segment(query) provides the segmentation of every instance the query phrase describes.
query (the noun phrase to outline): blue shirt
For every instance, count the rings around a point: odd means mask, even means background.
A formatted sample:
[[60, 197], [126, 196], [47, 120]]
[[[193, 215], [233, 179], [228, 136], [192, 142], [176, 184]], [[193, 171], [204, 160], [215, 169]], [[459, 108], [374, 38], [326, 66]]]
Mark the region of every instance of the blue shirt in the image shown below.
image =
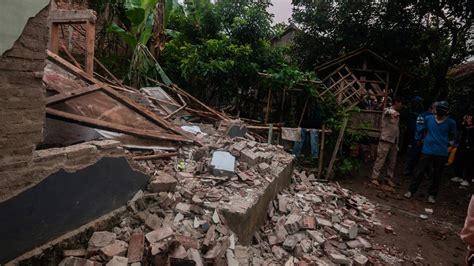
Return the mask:
[[427, 131], [427, 135], [425, 137], [422, 152], [424, 154], [440, 156], [448, 156], [449, 136], [454, 136], [456, 132], [456, 122], [452, 119], [448, 117], [441, 123], [437, 122], [434, 115], [429, 116], [425, 117], [424, 122], [425, 127]]

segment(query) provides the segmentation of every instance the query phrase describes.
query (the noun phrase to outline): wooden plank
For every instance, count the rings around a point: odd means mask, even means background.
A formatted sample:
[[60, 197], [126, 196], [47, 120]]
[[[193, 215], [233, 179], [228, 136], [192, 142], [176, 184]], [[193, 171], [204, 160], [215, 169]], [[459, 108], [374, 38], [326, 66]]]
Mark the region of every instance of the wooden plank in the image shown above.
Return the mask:
[[342, 62], [348, 59], [361, 53], [365, 52], [366, 49], [364, 48], [359, 48], [359, 49], [349, 52], [331, 61], [325, 63], [316, 67], [317, 72], [318, 71], [321, 71], [334, 65]]
[[87, 73], [92, 76], [93, 76], [94, 70], [94, 53], [95, 47], [94, 49], [95, 43], [95, 23], [91, 23], [89, 20], [86, 24], [86, 52], [85, 67], [86, 73]]
[[147, 130], [138, 129], [113, 123], [93, 118], [82, 116], [53, 109], [49, 107], [46, 107], [46, 112], [47, 116], [53, 118], [69, 122], [71, 122], [90, 127], [106, 130], [147, 138], [155, 139], [160, 140], [166, 140], [188, 142], [192, 142], [183, 136]]
[[173, 152], [171, 153], [163, 153], [150, 155], [136, 156], [132, 157], [133, 160], [150, 160], [163, 159], [173, 157], [178, 155], [178, 152]]
[[325, 144], [325, 135], [326, 131], [325, 129], [325, 125], [322, 125], [321, 136], [321, 141], [319, 157], [318, 169], [318, 173], [317, 174], [318, 178], [321, 178], [323, 164], [323, 160]]
[[347, 66], [345, 67], [346, 71], [347, 71], [351, 74], [352, 78], [356, 81], [359, 87], [359, 88], [363, 88], [364, 86], [359, 82], [357, 78]]
[[78, 61], [77, 61], [69, 51], [64, 45], [61, 45], [62, 50], [64, 51], [71, 61], [73, 61], [74, 65], [79, 68], [81, 68], [81, 66]]
[[49, 48], [48, 48], [52, 53], [57, 54], [58, 54], [59, 50], [59, 25], [53, 23], [50, 27], [50, 35]]
[[343, 64], [328, 75], [323, 79], [321, 81], [323, 82], [329, 78], [331, 77], [342, 69], [347, 65]]
[[156, 80], [147, 77], [147, 79], [153, 82], [154, 82], [160, 86], [175, 92], [176, 93], [180, 94], [194, 101], [199, 104], [205, 109], [217, 116], [221, 119], [224, 120], [230, 120], [229, 118], [216, 111], [216, 110], [208, 106], [196, 98], [177, 86], [173, 84], [170, 86]]
[[103, 83], [103, 90], [110, 96], [114, 98], [122, 103], [131, 109], [135, 111], [154, 123], [183, 136], [187, 137], [190, 141], [191, 139], [200, 145], [204, 145], [200, 141], [196, 140], [194, 136], [190, 133], [186, 132], [179, 127], [176, 126], [155, 114], [139, 104], [115, 91], [107, 85]]
[[303, 119], [304, 115], [305, 114], [309, 99], [309, 96], [307, 96], [303, 109], [302, 113], [299, 120], [298, 127], [300, 127]]
[[337, 140], [332, 154], [325, 178], [329, 180], [332, 177], [333, 173], [333, 169], [337, 154], [342, 141], [343, 136], [348, 123], [349, 118], [347, 115], [345, 118], [344, 116], [342, 123]]
[[345, 90], [350, 86], [354, 84], [357, 81], [353, 80], [352, 81], [348, 83], [343, 87], [339, 89], [334, 93], [334, 97], [335, 97]]
[[87, 87], [71, 91], [64, 94], [59, 94], [48, 97], [44, 100], [46, 101], [46, 106], [47, 106], [61, 102], [75, 98], [80, 96], [83, 95], [97, 91], [101, 89], [100, 85], [96, 84], [94, 84]]
[[[343, 81], [349, 76], [351, 75], [349, 74], [346, 75], [339, 79], [324, 91], [321, 93], [321, 97], [322, 96], [329, 91], [335, 86], [339, 84], [339, 83]], [[332, 78], [331, 79], [332, 81]]]
[[265, 115], [264, 122], [266, 124], [268, 124], [269, 116], [272, 100], [272, 91], [270, 88], [268, 94], [267, 99], [267, 103]]

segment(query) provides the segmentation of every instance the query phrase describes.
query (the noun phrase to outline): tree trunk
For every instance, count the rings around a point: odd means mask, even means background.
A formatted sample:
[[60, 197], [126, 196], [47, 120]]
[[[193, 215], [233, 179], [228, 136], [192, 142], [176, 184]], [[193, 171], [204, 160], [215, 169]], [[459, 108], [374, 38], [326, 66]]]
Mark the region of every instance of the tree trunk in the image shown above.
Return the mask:
[[165, 41], [164, 26], [164, 15], [165, 1], [163, 0], [159, 0], [156, 6], [156, 13], [154, 18], [153, 35], [150, 50], [155, 59], [158, 59], [160, 52], [164, 46]]

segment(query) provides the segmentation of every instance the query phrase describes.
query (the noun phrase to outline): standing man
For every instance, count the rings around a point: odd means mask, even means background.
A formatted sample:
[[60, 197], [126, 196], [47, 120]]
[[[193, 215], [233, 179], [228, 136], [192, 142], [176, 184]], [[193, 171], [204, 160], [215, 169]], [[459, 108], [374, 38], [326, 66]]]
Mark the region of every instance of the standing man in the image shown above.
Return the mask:
[[386, 178], [383, 179], [388, 185], [394, 187], [396, 186], [393, 180], [396, 161], [398, 151], [399, 133], [399, 125], [400, 113], [402, 106], [402, 99], [396, 96], [393, 100], [393, 105], [383, 111], [381, 134], [377, 150], [377, 156], [371, 177], [371, 182], [376, 185], [380, 185], [379, 180], [380, 176], [380, 172], [387, 160], [388, 161]]
[[436, 107], [436, 115], [426, 117], [424, 122], [426, 130], [420, 161], [413, 178], [408, 192], [403, 195], [407, 198], [411, 198], [412, 196], [417, 190], [423, 178], [423, 174], [431, 167], [433, 166], [432, 181], [429, 192], [428, 202], [435, 203], [439, 188], [439, 186], [443, 168], [447, 160], [449, 142], [450, 138], [454, 138], [456, 131], [456, 122], [447, 116], [449, 107], [448, 103], [445, 101], [440, 101]]
[[434, 102], [430, 107], [430, 109], [422, 113], [417, 117], [416, 124], [416, 128], [414, 133], [412, 146], [409, 150], [405, 170], [405, 176], [413, 176], [417, 164], [421, 155], [423, 144], [424, 133], [425, 127], [424, 121], [427, 116], [434, 115], [437, 102]]
[[455, 156], [454, 162], [454, 166], [455, 172], [457, 176], [451, 179], [451, 181], [456, 182], [461, 182], [460, 185], [465, 187], [469, 186], [474, 177], [474, 125], [472, 119], [472, 114], [468, 113], [463, 118], [462, 127], [460, 133], [459, 144]]

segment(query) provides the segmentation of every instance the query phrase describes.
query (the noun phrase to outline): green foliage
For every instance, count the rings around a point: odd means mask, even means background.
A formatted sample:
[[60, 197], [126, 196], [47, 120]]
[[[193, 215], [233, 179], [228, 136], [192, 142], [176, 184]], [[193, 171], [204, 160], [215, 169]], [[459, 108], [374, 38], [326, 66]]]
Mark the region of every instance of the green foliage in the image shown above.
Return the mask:
[[354, 170], [360, 168], [361, 164], [361, 162], [360, 160], [356, 158], [347, 157], [343, 157], [339, 159], [336, 165], [336, 172], [340, 174], [345, 175], [349, 174]]
[[293, 0], [294, 7], [293, 18], [303, 31], [296, 40], [296, 53], [300, 59], [303, 66], [309, 69], [352, 50], [362, 47], [370, 48], [398, 64], [404, 69], [415, 74], [417, 78], [412, 84], [412, 88], [427, 92], [427, 99], [445, 98], [447, 94], [446, 74], [449, 68], [473, 54], [471, 38], [473, 33], [472, 20], [472, 1], [463, 0], [457, 1], [420, 1], [412, 0], [374, 1], [321, 1]]
[[[253, 108], [261, 108], [256, 103], [266, 95], [269, 89], [275, 90], [294, 86], [301, 80], [315, 77], [301, 71], [283, 56], [289, 51], [285, 48], [276, 48], [271, 46], [269, 41], [275, 32], [271, 22], [272, 15], [265, 11], [268, 4], [263, 4], [257, 1], [241, 0], [234, 1], [228, 0], [211, 1], [207, 0], [186, 0], [182, 9], [175, 9], [170, 16], [168, 27], [174, 34], [171, 40], [167, 43], [160, 59], [165, 70], [172, 79], [195, 95], [202, 98], [215, 105], [228, 105], [235, 106], [235, 111], [252, 116]], [[268, 73], [268, 77], [263, 77], [258, 73]]]
[[151, 53], [146, 45], [150, 40], [153, 30], [154, 17], [156, 12], [155, 8], [158, 0], [125, 0], [124, 5], [126, 17], [130, 23], [129, 28], [121, 27], [113, 22], [108, 28], [108, 31], [115, 33], [129, 46], [133, 48], [133, 55], [131, 59], [129, 71], [128, 75], [128, 79], [132, 82], [134, 86], [142, 86], [148, 84], [146, 77], [156, 78], [161, 77], [162, 81], [167, 84], [171, 84], [171, 81]]

